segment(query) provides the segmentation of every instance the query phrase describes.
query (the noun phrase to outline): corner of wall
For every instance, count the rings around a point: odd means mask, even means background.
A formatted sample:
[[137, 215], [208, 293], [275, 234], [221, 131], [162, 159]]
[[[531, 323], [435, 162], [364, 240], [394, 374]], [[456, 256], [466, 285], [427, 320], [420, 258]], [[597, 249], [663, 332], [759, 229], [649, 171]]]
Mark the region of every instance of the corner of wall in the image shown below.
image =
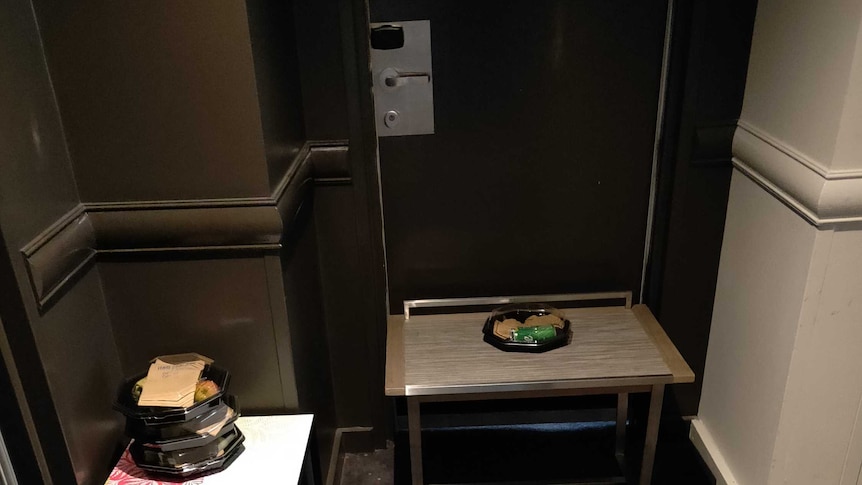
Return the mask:
[[793, 440], [803, 438], [798, 435], [798, 428], [794, 428], [795, 422], [806, 417], [799, 415], [799, 401], [808, 391], [799, 378], [800, 371], [807, 365], [804, 355], [808, 352], [815, 328], [820, 299], [829, 259], [833, 230], [816, 232], [799, 317], [782, 405], [779, 416], [774, 448], [770, 467], [769, 484], [786, 484], [786, 472], [790, 465], [790, 455], [788, 451]]
[[692, 420], [689, 437], [692, 442], [716, 480], [716, 485], [736, 485], [738, 484], [723, 454], [713, 438], [706, 424], [700, 419], [696, 418]]
[[835, 149], [831, 165], [832, 170], [842, 172], [847, 171], [862, 170], [862, 20], [860, 20], [852, 66], [850, 72], [848, 86], [844, 101], [844, 107], [841, 114]]
[[741, 483], [766, 483], [773, 451], [788, 375], [816, 229], [808, 224], [737, 171], [732, 179], [707, 357], [699, 419], [709, 427], [712, 441], [721, 449], [724, 461]]

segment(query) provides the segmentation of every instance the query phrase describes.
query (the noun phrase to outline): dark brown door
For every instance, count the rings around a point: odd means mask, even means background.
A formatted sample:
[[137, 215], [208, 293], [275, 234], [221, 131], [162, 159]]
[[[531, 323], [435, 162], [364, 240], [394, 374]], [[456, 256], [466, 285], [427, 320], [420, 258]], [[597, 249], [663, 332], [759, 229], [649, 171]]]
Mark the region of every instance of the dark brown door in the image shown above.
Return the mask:
[[430, 19], [434, 78], [435, 134], [379, 138], [379, 151], [391, 311], [397, 312], [402, 300], [413, 298], [502, 295], [617, 290], [639, 291], [642, 277], [667, 10], [664, 0], [442, 1], [370, 0], [371, 22]]

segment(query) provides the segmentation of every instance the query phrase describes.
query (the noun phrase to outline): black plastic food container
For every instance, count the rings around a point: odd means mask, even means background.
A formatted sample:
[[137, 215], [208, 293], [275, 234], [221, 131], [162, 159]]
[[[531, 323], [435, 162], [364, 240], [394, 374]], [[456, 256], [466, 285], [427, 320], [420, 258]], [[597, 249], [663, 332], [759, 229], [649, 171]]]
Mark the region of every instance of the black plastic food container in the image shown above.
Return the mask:
[[126, 435], [139, 441], [154, 442], [189, 438], [195, 436], [198, 432], [224, 420], [232, 412], [236, 416], [240, 415], [239, 405], [235, 396], [222, 394], [205, 408], [201, 409], [198, 414], [185, 421], [160, 424], [147, 424], [147, 420], [126, 418]]
[[[137, 436], [128, 435], [147, 448], [151, 448], [166, 452], [208, 445], [214, 441], [230, 427], [232, 427], [240, 415], [238, 408], [234, 407], [236, 405], [234, 396], [225, 396], [228, 401], [234, 404], [227, 410], [230, 416], [221, 429], [215, 436], [207, 433], [186, 433], [179, 437], [166, 439], [154, 438], [143, 433], [138, 433]], [[151, 426], [143, 431], [150, 431], [151, 428], [156, 428]], [[175, 426], [177, 425], [167, 425], [167, 427]], [[218, 423], [218, 420], [210, 425]]]
[[[484, 341], [504, 351], [515, 352], [541, 353], [567, 345], [571, 335], [569, 320], [565, 318], [564, 313], [552, 306], [541, 303], [522, 303], [503, 306], [492, 311], [483, 327]], [[563, 321], [563, 328], [555, 328], [556, 336], [541, 342], [517, 342], [510, 339], [504, 339], [494, 333], [495, 322], [513, 318], [522, 324], [531, 316], [543, 316], [545, 315], [555, 315]]]
[[140, 374], [124, 382], [119, 387], [113, 408], [126, 416], [130, 420], [136, 420], [146, 425], [161, 425], [171, 423], [181, 423], [193, 420], [220, 404], [228, 386], [230, 378], [228, 371], [213, 365], [207, 365], [201, 374], [202, 378], [212, 380], [219, 388], [219, 392], [207, 399], [187, 408], [177, 407], [160, 407], [138, 406], [136, 402], [132, 397], [131, 391], [136, 382], [147, 375], [146, 373]]
[[229, 466], [233, 461], [245, 448], [241, 445], [245, 438], [239, 429], [232, 425], [227, 429], [223, 430], [224, 435], [210, 444], [200, 447], [170, 452], [162, 452], [151, 449], [147, 449], [135, 442], [130, 447], [130, 454], [139, 468], [152, 473], [181, 477], [215, 472]]
[[130, 445], [130, 453], [137, 464], [175, 468], [181, 466], [198, 463], [219, 457], [219, 451], [224, 450], [238, 437], [238, 431], [234, 424], [229, 424], [222, 428], [217, 435], [209, 438], [213, 438], [208, 443], [196, 445], [192, 443], [187, 446], [170, 450], [162, 448], [154, 444], [135, 441]]

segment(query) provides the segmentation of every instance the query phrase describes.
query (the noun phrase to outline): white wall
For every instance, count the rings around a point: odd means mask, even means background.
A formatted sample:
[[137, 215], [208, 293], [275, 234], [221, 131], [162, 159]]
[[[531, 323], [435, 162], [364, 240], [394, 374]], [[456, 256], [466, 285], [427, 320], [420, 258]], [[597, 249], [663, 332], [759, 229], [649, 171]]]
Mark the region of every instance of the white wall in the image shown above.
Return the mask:
[[704, 378], [704, 384], [698, 418], [709, 430], [718, 449], [739, 483], [760, 485], [767, 483], [803, 297], [816, 230], [781, 203], [739, 172], [733, 174]]
[[[854, 58], [862, 54], [856, 50], [862, 16], [862, 2], [855, 0], [760, 0], [758, 4], [743, 108], [741, 118], [805, 155], [829, 168], [832, 164], [837, 136], [842, 119]], [[843, 153], [841, 160], [848, 160]]]
[[862, 227], [862, 0], [759, 0], [744, 103], [734, 143], [734, 166], [706, 366], [699, 414], [693, 425], [692, 439], [722, 483], [753, 485], [862, 485]]
[[702, 434], [709, 436], [708, 462], [719, 463], [738, 484], [800, 485], [819, 484], [851, 485], [859, 481], [862, 467], [862, 226], [857, 224], [831, 228], [816, 228], [738, 170], [733, 174], [698, 421]]
[[852, 67], [840, 123], [839, 132], [832, 164], [833, 171], [857, 170], [862, 169], [862, 23], [860, 25], [855, 48], [855, 56]]
[[858, 227], [818, 231], [811, 261], [812, 268], [803, 300], [801, 319], [792, 360], [776, 445], [771, 483], [829, 484], [856, 483], [862, 461], [862, 452], [859, 448], [862, 433], [857, 423], [862, 397], [862, 280], [862, 232]]

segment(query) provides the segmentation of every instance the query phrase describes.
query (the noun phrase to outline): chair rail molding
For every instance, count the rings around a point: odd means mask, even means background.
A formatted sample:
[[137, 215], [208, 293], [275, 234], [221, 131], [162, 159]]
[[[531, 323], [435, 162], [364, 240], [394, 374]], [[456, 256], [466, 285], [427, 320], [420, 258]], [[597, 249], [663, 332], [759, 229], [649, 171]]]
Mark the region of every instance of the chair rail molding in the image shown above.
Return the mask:
[[100, 254], [145, 254], [184, 251], [262, 251], [277, 250], [302, 204], [310, 195], [315, 183], [350, 183], [347, 140], [306, 142], [269, 197], [248, 198], [89, 203], [79, 204], [61, 217], [19, 250], [26, 263], [31, 287], [40, 310], [44, 311], [62, 294], [62, 290], [83, 273]]
[[862, 221], [862, 170], [831, 170], [824, 164], [802, 154], [784, 142], [773, 137], [750, 123], [740, 120], [735, 131], [732, 149], [734, 167], [772, 194], [814, 226], [823, 228]]
[[63, 287], [90, 266], [95, 256], [96, 239], [92, 222], [86, 212], [84, 206], [79, 204], [64, 215], [21, 249], [31, 287], [40, 310], [44, 309], [53, 301]]

